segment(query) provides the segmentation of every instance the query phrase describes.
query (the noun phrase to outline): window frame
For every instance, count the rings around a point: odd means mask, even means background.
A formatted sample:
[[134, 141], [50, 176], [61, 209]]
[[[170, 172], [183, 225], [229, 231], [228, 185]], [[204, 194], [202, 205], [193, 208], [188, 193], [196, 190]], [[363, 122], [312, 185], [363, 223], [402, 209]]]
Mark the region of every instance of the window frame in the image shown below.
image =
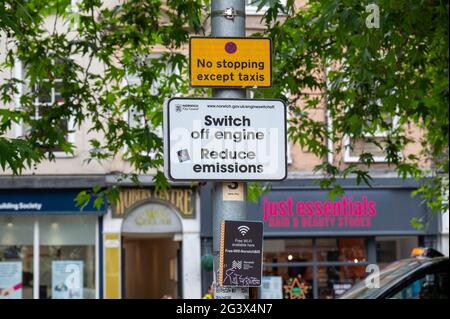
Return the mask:
[[[122, 86], [130, 84], [135, 84], [140, 82], [140, 79], [138, 75], [129, 74], [127, 71], [126, 74], [122, 81]], [[162, 139], [164, 138], [164, 132], [162, 122], [159, 127], [155, 127], [155, 134]], [[150, 60], [155, 59], [160, 59], [164, 53], [151, 53], [146, 57]], [[123, 118], [130, 126], [130, 116], [131, 108], [124, 113]], [[153, 158], [158, 154], [154, 151], [150, 152], [142, 151], [140, 154], [143, 156], [149, 156]], [[128, 151], [128, 147], [129, 146], [125, 145], [123, 150], [123, 154], [122, 158], [126, 161], [130, 161], [126, 154]], [[156, 89], [153, 85], [150, 89], [153, 95], [157, 94]], [[174, 70], [169, 70], [166, 66], [165, 74], [168, 75]], [[157, 86], [159, 83], [159, 79], [157, 79], [155, 85]], [[141, 123], [141, 127], [146, 123]], [[180, 74], [179, 69], [176, 73]], [[177, 96], [180, 94], [176, 94], [173, 96]]]
[[[154, 132], [158, 137], [163, 138], [163, 130], [162, 123], [159, 127], [155, 127], [155, 131]], [[143, 156], [149, 156], [153, 158], [158, 154], [154, 151], [148, 152], [143, 150], [139, 153]], [[124, 121], [126, 121], [127, 122], [129, 126], [131, 126], [130, 121], [130, 112], [133, 111], [129, 109], [124, 114]], [[126, 162], [130, 160], [126, 155], [128, 151], [128, 145], [124, 145], [124, 153], [123, 158]], [[141, 122], [140, 125], [142, 125], [138, 128], [142, 128], [142, 127], [147, 124]]]
[[[346, 133], [343, 138], [344, 148], [344, 163], [360, 163], [360, 156], [351, 156], [351, 146], [352, 138]], [[364, 134], [363, 137], [366, 138], [381, 138], [389, 136], [386, 131], [382, 132], [379, 128], [374, 134]], [[388, 163], [387, 155], [383, 156], [372, 156], [375, 163]], [[394, 116], [392, 121], [392, 125], [393, 129], [397, 129], [399, 126], [399, 116]], [[402, 152], [400, 152], [399, 156], [402, 157]]]
[[[328, 152], [327, 161], [332, 164], [334, 160], [334, 144], [332, 140], [332, 133], [333, 119], [329, 110], [327, 100], [326, 118], [327, 130], [331, 137], [326, 140]], [[362, 163], [360, 160], [360, 156], [353, 156], [350, 154], [351, 150], [351, 138], [348, 134], [344, 134], [342, 141], [344, 149], [343, 158], [343, 163]], [[368, 138], [387, 137], [388, 133], [379, 129], [378, 129], [374, 134], [365, 134], [362, 136]], [[388, 163], [387, 155], [383, 156], [373, 156], [374, 163]], [[392, 118], [392, 127], [395, 131], [399, 126], [400, 117], [396, 115]], [[326, 85], [328, 89], [330, 86], [328, 79], [328, 72], [333, 69], [331, 66], [325, 67]], [[399, 157], [402, 158], [404, 154], [400, 151]], [[381, 104], [381, 101], [377, 101], [378, 104]]]
[[[14, 99], [15, 109], [20, 111], [21, 107], [20, 99], [23, 94], [24, 86], [27, 86], [27, 83], [23, 73], [23, 67], [22, 63], [19, 59], [15, 59], [14, 68], [14, 72], [15, 78], [20, 80], [26, 83], [20, 83], [16, 84], [16, 88], [18, 93], [15, 94]], [[73, 116], [70, 116], [67, 122], [67, 127], [68, 131], [66, 135], [66, 140], [74, 145], [76, 140], [75, 135], [75, 120]], [[53, 86], [51, 89], [51, 103], [39, 102], [39, 97], [36, 97], [34, 103], [35, 109], [35, 113], [34, 118], [37, 119], [39, 118], [39, 107], [42, 105], [51, 106], [55, 101], [55, 89]], [[16, 138], [23, 137], [24, 133], [24, 124], [22, 121], [19, 123], [15, 123], [14, 134]], [[67, 152], [61, 151], [53, 151], [55, 158], [73, 158], [76, 156], [75, 152], [72, 154]], [[60, 80], [54, 80], [57, 81], [62, 81]]]

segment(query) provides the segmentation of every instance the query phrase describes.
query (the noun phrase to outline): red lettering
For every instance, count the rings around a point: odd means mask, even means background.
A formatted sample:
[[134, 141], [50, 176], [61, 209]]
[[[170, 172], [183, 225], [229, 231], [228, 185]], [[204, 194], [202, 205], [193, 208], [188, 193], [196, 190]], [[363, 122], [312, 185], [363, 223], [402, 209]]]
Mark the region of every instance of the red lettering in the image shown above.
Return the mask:
[[341, 203], [339, 202], [334, 202], [333, 205], [333, 215], [336, 216], [336, 215], [339, 216], [341, 215]]
[[367, 215], [367, 197], [365, 196], [362, 197], [363, 203], [363, 215]]
[[361, 204], [360, 201], [356, 201], [354, 204], [355, 208], [354, 213], [354, 215], [360, 216], [362, 212], [361, 208]]
[[326, 203], [325, 201], [324, 208], [324, 215], [329, 216], [331, 212], [330, 213], [331, 208], [331, 204], [328, 200]]
[[347, 200], [345, 196], [344, 197], [343, 195], [342, 200], [343, 214], [346, 215], [347, 215]]
[[353, 201], [352, 203], [353, 199], [351, 195], [349, 198], [349, 214], [350, 216], [353, 215]]
[[264, 209], [263, 216], [263, 220], [266, 221], [267, 221], [269, 217], [270, 205], [270, 204], [267, 197], [264, 197], [263, 202], [263, 211]]
[[269, 227], [290, 227], [290, 220], [289, 218], [271, 217], [269, 220]]
[[368, 202], [369, 212], [369, 216], [375, 216], [377, 212], [376, 211], [376, 202], [372, 201], [370, 201]]
[[304, 216], [305, 212], [304, 213], [305, 206], [304, 202], [300, 201], [298, 203], [297, 201], [296, 208], [296, 214], [299, 216]]
[[292, 205], [293, 207], [293, 202], [291, 198], [292, 197], [288, 197], [287, 202], [288, 208], [288, 212], [290, 216], [293, 216]]
[[282, 201], [281, 201], [278, 203], [279, 207], [279, 215], [282, 216], [286, 216], [286, 212], [285, 203]]
[[322, 202], [318, 201], [316, 201], [314, 207], [315, 205], [316, 211], [316, 215], [321, 215], [322, 213]]
[[313, 207], [313, 203], [312, 201], [308, 201], [307, 203], [306, 201], [306, 206], [307, 210], [306, 213], [309, 217], [310, 216], [313, 214], [313, 210], [312, 205]]

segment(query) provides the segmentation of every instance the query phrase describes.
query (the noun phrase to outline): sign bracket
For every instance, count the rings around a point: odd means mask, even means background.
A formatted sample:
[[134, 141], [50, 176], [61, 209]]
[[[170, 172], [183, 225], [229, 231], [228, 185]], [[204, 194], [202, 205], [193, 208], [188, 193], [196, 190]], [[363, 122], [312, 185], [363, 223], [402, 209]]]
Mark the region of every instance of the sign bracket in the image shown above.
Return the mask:
[[212, 11], [211, 16], [214, 17], [222, 16], [230, 20], [234, 20], [234, 17], [239, 16], [244, 17], [246, 13], [240, 10], [237, 10], [232, 7], [222, 10], [220, 10]]

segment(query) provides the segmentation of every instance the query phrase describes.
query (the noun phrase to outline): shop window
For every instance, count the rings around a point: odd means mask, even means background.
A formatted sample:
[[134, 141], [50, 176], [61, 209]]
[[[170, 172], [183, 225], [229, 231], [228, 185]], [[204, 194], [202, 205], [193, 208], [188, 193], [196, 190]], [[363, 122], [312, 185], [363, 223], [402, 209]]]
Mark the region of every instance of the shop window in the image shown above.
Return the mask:
[[270, 267], [264, 268], [263, 275], [273, 278], [279, 278], [280, 287], [271, 287], [271, 289], [280, 290], [281, 288], [281, 295], [283, 299], [313, 299], [313, 270], [312, 266], [291, 266], [289, 267]]
[[[21, 108], [20, 97], [24, 94], [29, 94], [34, 96], [34, 108], [32, 117], [37, 120], [56, 107], [61, 107], [64, 103], [64, 99], [61, 93], [62, 82], [62, 78], [55, 78], [51, 81], [42, 81], [31, 86], [26, 78], [26, 74], [21, 61], [16, 60], [15, 65], [15, 77], [23, 81], [23, 84], [19, 84], [17, 89], [18, 93], [15, 98], [16, 108]], [[61, 131], [65, 133], [66, 140], [71, 143], [75, 143], [74, 122], [72, 117], [65, 119], [61, 119], [58, 125]], [[17, 137], [25, 137], [30, 134], [31, 127], [25, 123], [21, 123], [16, 129], [16, 133]], [[53, 150], [55, 157], [71, 157], [72, 155], [63, 151], [60, 147], [53, 148]], [[59, 61], [55, 61], [55, 65], [61, 64]]]
[[279, 239], [281, 240], [266, 239], [264, 241], [264, 245], [263, 249], [264, 253], [264, 262], [269, 263], [282, 263], [311, 262], [313, 259], [312, 243], [312, 239], [291, 239], [287, 240]]
[[260, 289], [260, 296], [281, 296], [287, 299], [285, 288], [295, 287], [294, 292], [298, 294], [301, 289], [308, 292], [292, 299], [313, 298], [321, 298], [326, 299], [337, 298], [367, 275], [366, 268], [368, 264], [367, 239], [363, 238], [326, 238], [306, 239], [265, 239], [264, 244], [263, 282], [267, 285]]
[[366, 266], [326, 266], [318, 267], [317, 283], [318, 287], [318, 297], [321, 299], [332, 299], [337, 298], [350, 288], [357, 282], [364, 278], [367, 275], [365, 271]]
[[12, 216], [0, 216], [0, 299], [33, 299], [33, 237], [34, 217]]
[[324, 238], [316, 240], [317, 254], [318, 263], [336, 263], [335, 265], [319, 266], [317, 272], [318, 298], [325, 299], [331, 299], [336, 298], [343, 294], [346, 290], [350, 289], [354, 284], [366, 276], [366, 265], [351, 265], [351, 263], [355, 264], [359, 264], [367, 262], [367, 244], [365, 239], [359, 238]]
[[366, 240], [361, 238], [326, 238], [322, 239], [316, 239], [318, 258], [318, 262], [349, 262], [358, 263], [367, 261], [367, 257]]
[[275, 298], [292, 299], [308, 299], [313, 298], [313, 267], [310, 265], [313, 260], [313, 243], [312, 239], [265, 239], [263, 248], [264, 254], [263, 281], [264, 286], [260, 292], [261, 296], [275, 296]]
[[413, 248], [418, 246], [418, 236], [405, 236], [401, 237], [376, 237], [376, 245], [377, 263], [381, 270], [391, 263], [398, 260], [409, 258]]
[[386, 241], [377, 242], [376, 244], [377, 250], [376, 248], [377, 259], [378, 263], [383, 266], [387, 265], [397, 260], [396, 255], [397, 257], [397, 248], [396, 241], [394, 240], [384, 240]]
[[49, 216], [41, 217], [39, 221], [40, 229], [40, 299], [95, 299], [95, 234], [96, 216], [85, 216], [73, 215], [71, 216]]
[[17, 299], [49, 298], [86, 299], [96, 298], [96, 265], [95, 261], [96, 245], [96, 216], [76, 215], [56, 216], [0, 216], [0, 299], [6, 298]]

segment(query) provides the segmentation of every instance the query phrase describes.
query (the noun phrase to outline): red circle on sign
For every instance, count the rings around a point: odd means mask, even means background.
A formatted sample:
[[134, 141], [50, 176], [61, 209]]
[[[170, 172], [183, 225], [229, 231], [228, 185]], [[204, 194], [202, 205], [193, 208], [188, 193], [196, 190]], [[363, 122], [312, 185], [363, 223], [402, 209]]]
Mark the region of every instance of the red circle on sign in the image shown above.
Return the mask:
[[237, 45], [233, 42], [227, 42], [225, 45], [225, 50], [226, 52], [231, 54], [235, 53], [237, 49]]

